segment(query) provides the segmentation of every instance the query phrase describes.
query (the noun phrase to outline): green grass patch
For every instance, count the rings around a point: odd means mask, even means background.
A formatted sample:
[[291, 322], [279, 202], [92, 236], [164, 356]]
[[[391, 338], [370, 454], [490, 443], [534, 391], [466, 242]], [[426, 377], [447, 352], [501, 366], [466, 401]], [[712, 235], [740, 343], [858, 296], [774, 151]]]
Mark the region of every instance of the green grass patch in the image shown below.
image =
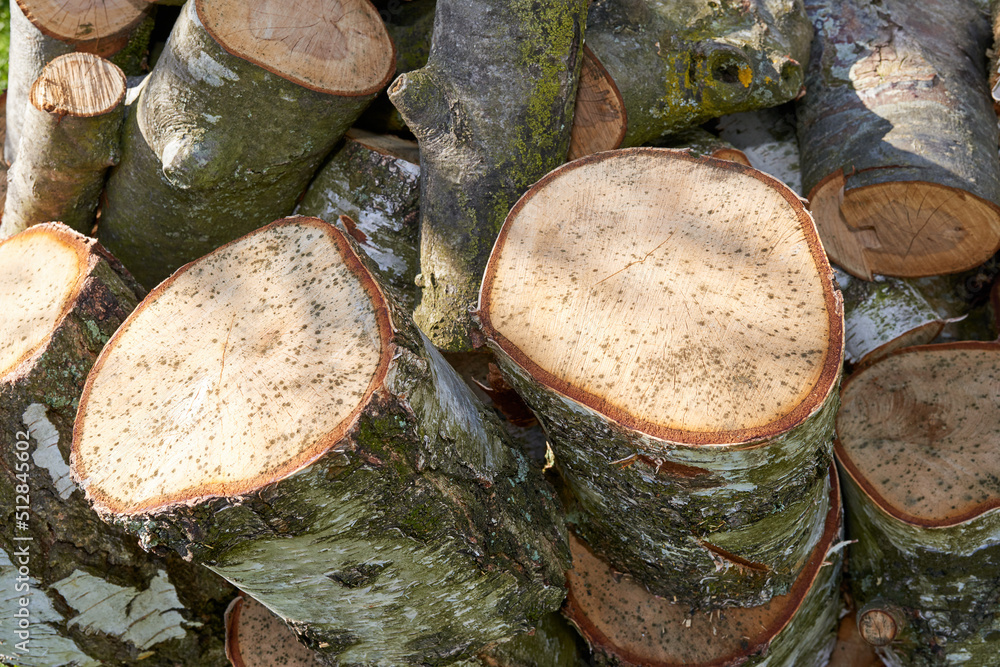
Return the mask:
[[10, 28], [10, 8], [9, 3], [0, 0], [0, 90], [5, 90], [8, 84]]

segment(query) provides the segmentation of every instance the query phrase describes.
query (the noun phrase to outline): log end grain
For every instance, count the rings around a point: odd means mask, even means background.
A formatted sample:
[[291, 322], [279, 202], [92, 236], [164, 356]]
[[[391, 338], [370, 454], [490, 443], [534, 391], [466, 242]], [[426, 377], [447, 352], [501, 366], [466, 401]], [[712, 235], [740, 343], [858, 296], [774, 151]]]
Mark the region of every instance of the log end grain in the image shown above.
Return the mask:
[[395, 48], [378, 12], [368, 0], [310, 0], [290, 6], [281, 0], [198, 0], [195, 5], [198, 16], [208, 33], [229, 52], [309, 89], [341, 96], [368, 96], [385, 87], [395, 73]]
[[129, 32], [149, 14], [151, 3], [145, 0], [16, 0], [22, 12], [43, 34], [99, 55], [108, 56], [118, 51], [127, 44]]
[[114, 111], [124, 99], [126, 92], [126, 79], [120, 68], [101, 57], [86, 53], [71, 53], [59, 57], [47, 64], [39, 77], [32, 86], [29, 95], [30, 103], [39, 110], [57, 115], [83, 118], [98, 116]]
[[250, 597], [242, 595], [233, 600], [226, 612], [226, 655], [234, 667], [270, 667], [276, 665], [287, 667], [315, 667], [323, 664], [315, 653], [299, 642], [295, 632], [263, 605]]
[[584, 46], [580, 79], [576, 100], [568, 159], [572, 160], [601, 151], [615, 149], [621, 146], [627, 131], [627, 114], [621, 94], [610, 75], [598, 59], [588, 47]]
[[489, 262], [480, 296], [480, 316], [485, 335], [542, 383], [632, 429], [667, 441], [691, 444], [730, 444], [768, 438], [796, 427], [825, 403], [837, 382], [842, 359], [842, 306], [812, 222], [794, 193], [770, 177], [734, 163], [662, 149], [629, 149], [592, 156], [555, 170], [529, 191], [509, 214]]

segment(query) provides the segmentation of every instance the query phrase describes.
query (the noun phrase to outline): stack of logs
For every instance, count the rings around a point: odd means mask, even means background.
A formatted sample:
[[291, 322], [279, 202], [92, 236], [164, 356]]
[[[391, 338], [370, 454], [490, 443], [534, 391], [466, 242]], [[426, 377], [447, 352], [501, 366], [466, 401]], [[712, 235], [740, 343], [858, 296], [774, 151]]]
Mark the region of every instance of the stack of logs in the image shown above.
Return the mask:
[[0, 470], [0, 663], [14, 665], [141, 665], [796, 666], [995, 664], [1000, 651], [1000, 282], [1000, 165], [997, 117], [1000, 67], [987, 63], [991, 18], [977, 0], [664, 3], [652, 0], [345, 0], [286, 4], [265, 0], [12, 0], [10, 86], [5, 97], [5, 196], [0, 223]]

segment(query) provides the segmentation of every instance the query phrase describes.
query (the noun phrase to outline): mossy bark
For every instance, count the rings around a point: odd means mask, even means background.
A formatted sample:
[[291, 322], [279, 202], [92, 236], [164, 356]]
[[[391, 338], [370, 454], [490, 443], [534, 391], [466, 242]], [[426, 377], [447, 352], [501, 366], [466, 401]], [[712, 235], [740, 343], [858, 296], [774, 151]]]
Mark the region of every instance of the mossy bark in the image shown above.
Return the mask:
[[7, 132], [4, 143], [4, 158], [9, 165], [15, 160], [29, 98], [30, 88], [47, 64], [58, 56], [78, 51], [92, 52], [108, 58], [117, 65], [128, 75], [137, 75], [141, 73], [154, 20], [150, 15], [118, 40], [108, 40], [101, 44], [84, 42], [77, 44], [67, 43], [44, 34], [27, 19], [15, 0], [10, 0], [10, 39], [7, 118]]
[[554, 493], [540, 473], [510, 442], [493, 414], [474, 398], [459, 376], [390, 297], [393, 357], [384, 381], [363, 410], [348, 435], [308, 468], [244, 496], [194, 499], [145, 514], [105, 516], [139, 536], [143, 547], [158, 552], [173, 550], [215, 571], [273, 610], [331, 665], [443, 665], [476, 655], [484, 646], [525, 630], [562, 603], [568, 551]]
[[567, 517], [585, 540], [615, 568], [631, 574], [655, 594], [684, 601], [699, 609], [758, 605], [789, 590], [821, 536], [826, 514], [833, 420], [838, 404], [835, 390], [815, 413], [798, 427], [767, 442], [736, 446], [689, 446], [672, 444], [624, 427], [538, 382], [491, 340], [490, 345], [507, 380], [529, 404], [545, 430], [565, 480], [580, 508]]
[[[100, 194], [103, 188], [107, 169], [117, 163], [120, 155], [120, 132], [124, 111], [125, 79], [120, 70], [114, 67], [120, 80], [120, 99], [115, 107], [98, 115], [82, 117], [39, 108], [32, 100], [25, 106], [22, 130], [23, 142], [19, 145], [18, 156], [8, 175], [8, 188], [0, 230], [0, 239], [13, 235], [32, 225], [49, 221], [58, 221], [83, 234], [90, 234], [93, 227]], [[58, 82], [72, 88], [75, 82], [70, 79]]]
[[889, 665], [935, 666], [956, 664], [989, 665], [1000, 655], [1000, 586], [996, 577], [1000, 568], [1000, 510], [994, 509], [954, 526], [931, 528], [909, 524], [887, 514], [868, 497], [849, 473], [842, 467], [849, 538], [858, 541], [850, 547], [849, 564], [854, 599], [859, 608], [875, 599], [897, 606], [906, 620], [903, 629], [893, 642], [878, 651]]
[[390, 98], [421, 144], [421, 300], [414, 317], [436, 346], [451, 351], [471, 350], [469, 309], [474, 306], [482, 274], [499, 230], [510, 208], [532, 184], [564, 161], [568, 151], [580, 65], [587, 1], [558, 2], [438, 0], [430, 58], [426, 67], [400, 76], [389, 90]]
[[[0, 422], [4, 440], [0, 456], [0, 492], [5, 530], [0, 535], [0, 640], [4, 640], [0, 652], [22, 667], [85, 666], [137, 663], [167, 667], [179, 664], [220, 667], [225, 665], [220, 614], [233, 590], [209, 571], [182, 561], [179, 557], [157, 558], [143, 552], [127, 532], [104, 525], [90, 508], [81, 489], [71, 480], [68, 462], [74, 418], [85, 378], [104, 344], [141, 298], [143, 290], [102, 247], [60, 225], [41, 225], [33, 230], [53, 230], [86, 248], [88, 269], [77, 297], [44, 346], [0, 380]], [[19, 619], [28, 618], [28, 637], [17, 635]], [[19, 598], [31, 596], [26, 608]]]
[[146, 287], [152, 287], [181, 265], [290, 212], [319, 165], [373, 96], [338, 96], [310, 90], [229, 53], [204, 30], [192, 1], [182, 10], [164, 50], [127, 114], [123, 134], [122, 159], [109, 178], [98, 236]]
[[845, 340], [845, 360], [856, 365], [871, 363], [899, 348], [929, 343], [941, 333], [948, 321], [939, 315], [911, 279], [877, 277], [871, 282], [853, 278], [838, 270], [835, 276], [844, 296]]
[[[411, 313], [417, 298], [415, 279], [419, 269], [419, 159], [416, 144], [392, 138], [351, 130], [313, 179], [295, 213], [301, 215], [314, 216], [333, 223], [342, 215], [350, 217], [357, 227], [351, 233], [378, 267], [380, 275], [406, 310]], [[408, 156], [402, 153], [409, 148]]]
[[801, 2], [723, 1], [714, 3], [595, 0], [590, 9], [586, 39], [589, 48], [611, 75], [624, 101], [627, 114], [627, 130], [622, 146], [636, 146], [725, 114], [777, 105], [795, 98], [801, 90], [812, 31]]

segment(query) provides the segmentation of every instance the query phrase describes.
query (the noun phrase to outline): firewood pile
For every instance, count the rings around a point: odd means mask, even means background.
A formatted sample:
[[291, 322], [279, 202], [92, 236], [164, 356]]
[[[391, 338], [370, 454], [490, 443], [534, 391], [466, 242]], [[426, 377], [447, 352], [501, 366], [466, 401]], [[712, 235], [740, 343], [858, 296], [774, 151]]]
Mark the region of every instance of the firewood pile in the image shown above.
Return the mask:
[[998, 19], [984, 0], [720, 0], [667, 3], [655, 0], [13, 0], [0, 221], [0, 664], [25, 667], [123, 665], [461, 665], [465, 667], [1000, 665], [1000, 185]]

